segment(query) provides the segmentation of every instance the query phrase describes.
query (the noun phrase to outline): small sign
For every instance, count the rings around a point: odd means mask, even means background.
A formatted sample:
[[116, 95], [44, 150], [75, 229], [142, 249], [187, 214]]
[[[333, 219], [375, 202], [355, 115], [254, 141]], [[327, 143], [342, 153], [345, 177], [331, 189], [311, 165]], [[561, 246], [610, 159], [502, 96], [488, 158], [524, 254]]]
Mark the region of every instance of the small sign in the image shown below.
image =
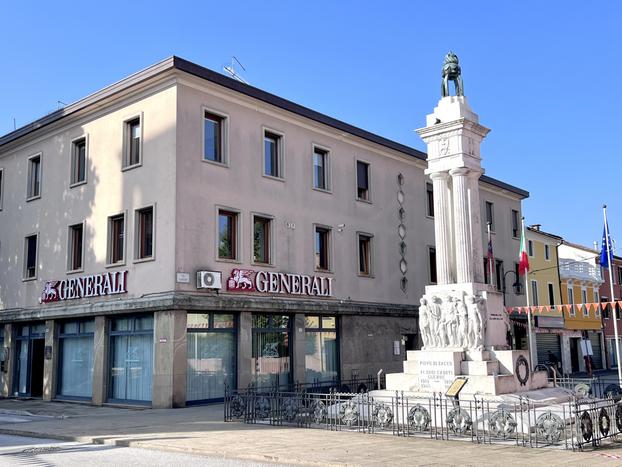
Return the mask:
[[451, 385], [447, 391], [445, 395], [448, 397], [458, 397], [458, 396], [460, 392], [466, 384], [468, 380], [468, 378], [464, 377], [457, 377]]
[[167, 343], [168, 340], [167, 337], [160, 337], [159, 339], [159, 343]]
[[52, 358], [52, 346], [45, 346], [44, 349], [44, 359], [47, 360], [51, 360]]
[[189, 273], [181, 272], [177, 272], [176, 275], [176, 282], [179, 283], [189, 283], [190, 281], [190, 275]]
[[396, 356], [400, 355], [400, 341], [393, 341], [393, 354]]

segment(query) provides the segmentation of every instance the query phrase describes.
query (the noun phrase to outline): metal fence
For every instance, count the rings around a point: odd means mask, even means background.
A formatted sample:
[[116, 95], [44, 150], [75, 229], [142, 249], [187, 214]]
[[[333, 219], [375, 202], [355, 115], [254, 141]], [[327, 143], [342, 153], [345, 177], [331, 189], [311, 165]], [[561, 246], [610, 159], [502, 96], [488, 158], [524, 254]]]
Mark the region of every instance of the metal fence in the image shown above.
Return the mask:
[[619, 399], [622, 395], [622, 390], [617, 377], [601, 376], [597, 376], [589, 378], [561, 377], [549, 377], [549, 381], [554, 386], [564, 388], [573, 392], [574, 395], [579, 398], [591, 397], [596, 398], [610, 398]]
[[439, 395], [426, 398], [411, 397], [401, 392], [345, 393], [332, 391], [327, 393], [268, 391], [248, 390], [226, 392], [224, 411], [225, 421], [240, 421], [246, 423], [260, 423], [281, 426], [287, 425], [305, 428], [321, 428], [334, 431], [355, 431], [365, 433], [385, 433], [397, 436], [418, 437], [447, 440], [458, 439], [487, 444], [504, 444], [533, 447], [550, 446], [566, 449], [583, 449], [588, 446], [597, 447], [605, 440], [615, 437], [622, 432], [622, 404], [612, 398], [582, 400], [574, 399], [567, 402], [551, 405], [538, 404], [519, 397], [513, 402], [494, 402], [476, 398], [459, 401]]

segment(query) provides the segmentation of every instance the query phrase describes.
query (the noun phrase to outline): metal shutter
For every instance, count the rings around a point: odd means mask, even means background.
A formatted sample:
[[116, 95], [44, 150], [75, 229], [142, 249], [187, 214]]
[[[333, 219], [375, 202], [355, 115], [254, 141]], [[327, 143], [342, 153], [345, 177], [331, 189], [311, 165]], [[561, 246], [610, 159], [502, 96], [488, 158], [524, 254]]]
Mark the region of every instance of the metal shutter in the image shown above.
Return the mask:
[[546, 364], [549, 360], [548, 354], [549, 350], [556, 357], [561, 364], [562, 359], [560, 341], [559, 335], [552, 333], [536, 333], [537, 355], [539, 365], [540, 364]]
[[589, 339], [591, 343], [592, 347], [593, 354], [592, 358], [593, 362], [593, 369], [602, 369], [603, 367], [602, 351], [601, 346], [600, 333], [589, 332]]

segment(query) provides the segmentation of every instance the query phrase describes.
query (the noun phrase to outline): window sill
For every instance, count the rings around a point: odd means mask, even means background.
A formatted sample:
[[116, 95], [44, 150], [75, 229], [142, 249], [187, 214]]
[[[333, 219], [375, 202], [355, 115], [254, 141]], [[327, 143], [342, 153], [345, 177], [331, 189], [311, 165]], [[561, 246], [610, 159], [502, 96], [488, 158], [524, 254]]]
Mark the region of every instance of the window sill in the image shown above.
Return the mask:
[[218, 258], [217, 259], [216, 257], [215, 261], [219, 262], [235, 264], [242, 264], [242, 261], [239, 259]]
[[69, 185], [70, 190], [72, 188], [78, 187], [82, 185], [84, 185], [88, 182], [85, 180], [84, 181], [76, 182]]
[[137, 258], [133, 260], [133, 262], [134, 264], [155, 261], [155, 256], [151, 256], [149, 257], [141, 258]]
[[361, 278], [373, 279], [376, 277], [372, 274], [368, 274], [358, 273], [357, 276]]
[[315, 268], [314, 271], [320, 273], [330, 274], [334, 274], [334, 272], [332, 270], [328, 269]]
[[26, 200], [26, 202], [30, 202], [41, 198], [41, 195], [39, 194], [40, 195], [28, 197]]
[[22, 278], [22, 282], [27, 282], [36, 281], [37, 279], [37, 277], [35, 276], [33, 277], [24, 277]]
[[227, 162], [223, 162], [215, 161], [209, 159], [205, 159], [204, 157], [200, 159], [202, 160], [201, 161], [205, 163], [217, 166], [224, 168], [230, 168], [229, 164]]
[[273, 268], [276, 266], [272, 263], [267, 263], [252, 261], [251, 264], [253, 266], [262, 267], [266, 267]]
[[66, 273], [66, 274], [70, 275], [71, 274], [83, 273], [84, 272], [84, 268], [80, 268], [80, 269], [71, 270], [67, 270]]
[[105, 266], [105, 268], [112, 268], [116, 267], [125, 266], [126, 264], [125, 260], [122, 261], [113, 263], [107, 263]]
[[274, 176], [270, 175], [263, 173], [265, 174], [262, 174], [264, 178], [270, 179], [272, 180], [279, 181], [284, 183], [285, 181], [284, 177]]
[[319, 188], [317, 187], [312, 187], [313, 191], [316, 191], [322, 193], [328, 194], [332, 194], [332, 190], [328, 189]]
[[137, 168], [142, 166], [142, 161], [140, 162], [132, 165], [124, 166], [121, 169], [121, 171], [124, 172]]
[[359, 202], [372, 205], [372, 201], [370, 199], [358, 198], [357, 196], [356, 201]]
[[426, 218], [433, 220], [436, 218], [433, 216], [429, 216], [431, 215], [426, 214]]

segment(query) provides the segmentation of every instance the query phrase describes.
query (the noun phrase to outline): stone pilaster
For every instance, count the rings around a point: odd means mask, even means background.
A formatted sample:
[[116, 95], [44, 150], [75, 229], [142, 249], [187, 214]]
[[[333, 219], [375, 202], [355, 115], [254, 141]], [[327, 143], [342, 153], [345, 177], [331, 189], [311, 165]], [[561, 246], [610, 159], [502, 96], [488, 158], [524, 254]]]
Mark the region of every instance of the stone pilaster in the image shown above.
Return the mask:
[[167, 310], [154, 313], [154, 364], [153, 373], [152, 408], [165, 408], [184, 407], [186, 400], [187, 354], [187, 315], [185, 310]]
[[92, 403], [96, 405], [101, 405], [107, 400], [108, 388], [108, 369], [109, 347], [109, 336], [106, 316], [97, 316], [95, 319], [95, 326], [93, 356], [93, 364]]
[[237, 369], [237, 387], [240, 389], [244, 389], [248, 387], [251, 382], [252, 374], [252, 313], [248, 312], [241, 312], [239, 317], [238, 338]]
[[448, 183], [449, 176], [447, 172], [437, 172], [429, 174], [433, 182], [434, 200], [434, 213], [436, 260], [437, 268], [437, 284], [448, 284], [454, 282], [454, 274], [452, 270], [451, 253], [451, 246], [449, 236], [451, 228], [449, 188]]
[[485, 283], [483, 259], [484, 254], [483, 252], [481, 214], [481, 209], [479, 191], [479, 180], [482, 174], [482, 170], [470, 170], [468, 175], [469, 179], [469, 213], [471, 238], [473, 247], [472, 261], [473, 263], [474, 281], [478, 283]]
[[305, 383], [306, 377], [306, 367], [305, 336], [305, 314], [294, 314], [293, 341], [293, 380], [296, 383]]
[[42, 395], [43, 399], [48, 401], [53, 399], [56, 394], [57, 373], [56, 369], [57, 367], [59, 354], [58, 335], [58, 331], [56, 323], [54, 320], [47, 320], [45, 323], [45, 350], [44, 357], [43, 380], [43, 388]]
[[12, 396], [13, 390], [13, 379], [15, 371], [15, 362], [16, 346], [14, 336], [14, 330], [15, 326], [12, 324], [4, 324], [4, 347], [6, 351], [4, 366], [4, 371], [2, 381], [2, 385], [0, 388], [0, 395], [6, 397]]
[[449, 171], [452, 178], [453, 192], [454, 224], [454, 233], [455, 245], [454, 249], [456, 261], [456, 278], [458, 283], [463, 283], [472, 282], [474, 277], [472, 259], [473, 254], [470, 230], [470, 217], [468, 185], [468, 168], [456, 168]]

